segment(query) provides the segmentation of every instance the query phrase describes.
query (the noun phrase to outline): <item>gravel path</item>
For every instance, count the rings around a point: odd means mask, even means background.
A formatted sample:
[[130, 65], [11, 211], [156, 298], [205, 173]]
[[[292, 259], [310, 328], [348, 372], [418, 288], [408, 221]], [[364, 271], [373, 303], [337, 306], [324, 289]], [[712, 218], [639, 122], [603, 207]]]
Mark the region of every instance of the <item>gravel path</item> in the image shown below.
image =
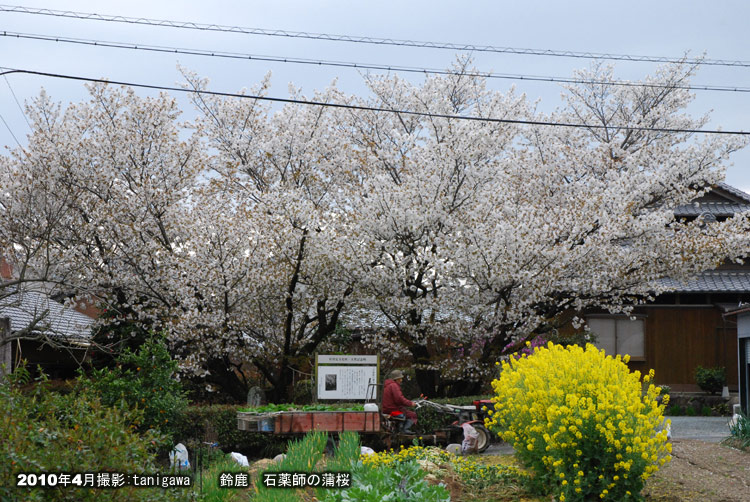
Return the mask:
[[[673, 417], [665, 417], [671, 421], [672, 440], [700, 440], [713, 443], [717, 443], [730, 436], [728, 424], [729, 417], [693, 417], [681, 416]], [[501, 442], [494, 443], [482, 454], [491, 455], [513, 454], [513, 448], [506, 443]]]
[[671, 422], [672, 438], [675, 440], [682, 440], [693, 439], [716, 443], [728, 437], [730, 434], [728, 424], [730, 417], [695, 417], [679, 416], [677, 417], [667, 417]]

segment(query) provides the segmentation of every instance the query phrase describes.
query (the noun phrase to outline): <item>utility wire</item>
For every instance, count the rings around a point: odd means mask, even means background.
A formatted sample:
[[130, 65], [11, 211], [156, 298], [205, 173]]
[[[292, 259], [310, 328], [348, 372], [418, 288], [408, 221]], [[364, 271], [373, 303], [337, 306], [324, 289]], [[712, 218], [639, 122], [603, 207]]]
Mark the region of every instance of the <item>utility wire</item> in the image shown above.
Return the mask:
[[32, 129], [31, 125], [28, 120], [22, 106], [21, 106], [19, 101], [6, 75], [2, 75], [11, 93], [13, 98], [26, 122], [29, 128]]
[[0, 12], [9, 12], [121, 23], [221, 32], [292, 38], [297, 38], [380, 45], [441, 49], [457, 51], [486, 52], [525, 55], [593, 59], [665, 63], [685, 63], [693, 65], [732, 66], [733, 67], [750, 67], [750, 61], [703, 59], [689, 59], [682, 57], [655, 56], [586, 52], [549, 49], [520, 48], [443, 42], [409, 40], [334, 34], [278, 30], [167, 20], [106, 15], [48, 9], [43, 9], [9, 5], [0, 5]]
[[[453, 75], [452, 71], [431, 68], [349, 62], [250, 54], [199, 49], [171, 47], [77, 38], [49, 35], [1, 31], [0, 36], [6, 37], [110, 48], [114, 48], [163, 53], [257, 61], [325, 66], [424, 74]], [[578, 84], [590, 84], [631, 87], [670, 88], [689, 90], [733, 92], [750, 93], [750, 87], [707, 85], [668, 85], [606, 80], [592, 80], [560, 77], [517, 74], [503, 74], [488, 72], [465, 72], [465, 76], [499, 79]]]
[[3, 123], [8, 131], [11, 135], [15, 141], [19, 148], [23, 148], [17, 138], [8, 124], [2, 115], [1, 113], [0, 115], [0, 119]]
[[408, 110], [401, 110], [371, 106], [324, 102], [289, 98], [284, 98], [234, 93], [149, 84], [93, 78], [73, 75], [0, 67], [0, 75], [25, 74], [78, 81], [120, 85], [131, 87], [208, 95], [282, 103], [297, 104], [344, 109], [390, 113], [400, 115], [421, 116], [431, 118], [439, 118], [470, 121], [524, 125], [550, 126], [593, 129], [609, 129], [624, 128], [634, 131], [731, 135], [750, 136], [750, 132], [740, 131], [711, 130], [626, 126], [608, 126], [604, 125], [543, 121], [504, 119], [488, 117], [468, 116], [423, 112]]

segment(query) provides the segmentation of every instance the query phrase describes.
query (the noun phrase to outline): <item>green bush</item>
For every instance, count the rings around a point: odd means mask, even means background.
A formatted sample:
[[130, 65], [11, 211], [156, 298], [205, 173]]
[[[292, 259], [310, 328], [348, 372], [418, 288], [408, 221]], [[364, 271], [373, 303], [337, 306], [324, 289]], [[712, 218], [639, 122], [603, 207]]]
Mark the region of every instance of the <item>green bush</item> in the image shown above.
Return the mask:
[[691, 406], [687, 406], [685, 410], [685, 415], [693, 417], [697, 415], [697, 413], [696, 409]]
[[220, 486], [220, 477], [222, 473], [247, 472], [247, 468], [241, 466], [233, 459], [228, 455], [221, 455], [218, 459], [210, 463], [208, 468], [203, 471], [200, 478], [196, 483], [195, 490], [200, 493], [200, 502], [230, 502], [242, 500], [246, 500], [241, 491]]
[[730, 432], [733, 439], [737, 440], [742, 448], [750, 447], [750, 418], [743, 413], [737, 419], [730, 427]]
[[305, 380], [300, 380], [294, 385], [292, 393], [292, 402], [299, 404], [311, 404], [316, 393], [316, 388], [312, 380], [307, 379]]
[[286, 439], [266, 433], [242, 431], [238, 430], [237, 419], [237, 412], [247, 405], [210, 405], [206, 406], [188, 406], [176, 417], [173, 433], [175, 442], [181, 442], [190, 448], [191, 445], [201, 445], [205, 442], [216, 442], [221, 449], [226, 452], [235, 451], [240, 452], [252, 458], [267, 457], [283, 452], [286, 446]]
[[298, 490], [268, 488], [263, 485], [263, 472], [304, 472], [309, 473], [315, 471], [315, 467], [323, 457], [323, 453], [327, 443], [328, 437], [326, 433], [317, 431], [306, 434], [302, 439], [290, 441], [285, 458], [280, 463], [269, 466], [265, 471], [259, 472], [256, 484], [257, 494], [253, 502], [267, 502], [298, 501]]
[[410, 460], [387, 465], [379, 466], [374, 468], [365, 466], [360, 462], [355, 465], [352, 471], [352, 487], [346, 490], [330, 490], [323, 502], [345, 502], [349, 501], [366, 502], [378, 502], [386, 500], [393, 502], [422, 501], [429, 502], [450, 502], [450, 494], [444, 485], [431, 485], [424, 478], [426, 474], [415, 460]]
[[15, 488], [17, 473], [63, 472], [82, 473], [87, 472], [156, 473], [155, 450], [161, 438], [154, 430], [138, 433], [133, 426], [142, 421], [142, 411], [125, 408], [105, 406], [93, 390], [78, 386], [70, 393], [63, 395], [52, 392], [43, 385], [34, 385], [32, 390], [25, 392], [19, 391], [19, 385], [29, 382], [28, 372], [21, 368], [0, 384], [0, 446], [2, 453], [0, 464], [0, 500], [47, 501], [96, 501], [118, 500], [151, 501], [184, 500], [189, 496], [184, 489], [150, 489], [127, 487], [111, 490], [93, 490], [71, 486], [51, 488]]
[[714, 394], [721, 392], [726, 384], [726, 371], [724, 367], [706, 368], [698, 366], [695, 371], [696, 382], [703, 391], [713, 395]]
[[443, 404], [450, 404], [460, 406], [464, 406], [473, 405], [474, 400], [489, 400], [493, 398], [493, 395], [488, 394], [486, 395], [481, 395], [463, 396], [448, 398], [443, 398], [429, 399], [432, 401]]
[[704, 405], [701, 409], [701, 415], [704, 416], [708, 417], [713, 415], [713, 409], [709, 406]]
[[685, 409], [682, 407], [678, 405], [670, 405], [668, 409], [667, 410], [666, 415], [671, 416], [681, 416], [685, 414]]
[[712, 407], [713, 414], [717, 416], [731, 416], [731, 412], [728, 403], [719, 403]]
[[178, 363], [172, 359], [164, 342], [158, 335], [152, 335], [136, 352], [126, 349], [117, 357], [117, 367], [94, 370], [81, 383], [99, 392], [103, 403], [108, 406], [115, 406], [122, 401], [132, 409], [139, 409], [143, 411], [143, 419], [137, 426], [142, 431], [153, 427], [170, 438], [175, 431], [174, 425], [177, 418], [187, 405], [187, 401], [179, 381], [175, 379]]

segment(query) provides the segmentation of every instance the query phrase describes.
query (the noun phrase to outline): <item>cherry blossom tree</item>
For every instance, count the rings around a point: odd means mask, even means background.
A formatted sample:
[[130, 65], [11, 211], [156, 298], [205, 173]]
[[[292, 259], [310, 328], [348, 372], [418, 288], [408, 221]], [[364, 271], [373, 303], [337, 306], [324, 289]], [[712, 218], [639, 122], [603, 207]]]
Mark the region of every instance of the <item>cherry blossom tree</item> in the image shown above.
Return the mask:
[[692, 119], [684, 111], [692, 96], [684, 87], [693, 69], [674, 64], [638, 85], [614, 86], [603, 83], [616, 81], [611, 68], [598, 66], [577, 76], [586, 83], [568, 87], [563, 108], [548, 116], [530, 112], [521, 100], [482, 91], [482, 79], [468, 79], [460, 68], [453, 77], [429, 79], [421, 86], [412, 86], [394, 77], [370, 82], [377, 105], [439, 114], [484, 116], [583, 125], [579, 127], [488, 124], [433, 117], [360, 117], [356, 143], [384, 173], [374, 179], [365, 224], [377, 249], [377, 264], [363, 280], [370, 306], [365, 308], [390, 327], [373, 342], [382, 347], [413, 355], [422, 392], [433, 392], [439, 374], [443, 380], [481, 381], [510, 341], [521, 342], [575, 320], [575, 315], [593, 306], [621, 313], [661, 292], [660, 277], [684, 278], [745, 254], [748, 248], [746, 215], [721, 223], [676, 220], [672, 210], [697, 198], [723, 179], [722, 162], [745, 142], [732, 137], [697, 137], [690, 133], [669, 130], [700, 130], [708, 118]]
[[[545, 116], [521, 95], [491, 91], [466, 60], [459, 60], [448, 75], [430, 77], [418, 85], [394, 76], [368, 77], [369, 97], [347, 96], [333, 87], [312, 95], [313, 101], [357, 105], [351, 109], [291, 104], [274, 110], [259, 100], [192, 94], [200, 118], [182, 125], [176, 102], [167, 95], [140, 97], [131, 91], [91, 85], [91, 100], [62, 109], [43, 95], [28, 108], [34, 127], [27, 147], [2, 158], [2, 254], [42, 272], [36, 275], [81, 298], [92, 295], [114, 310], [118, 320], [142, 323], [166, 331], [184, 371], [240, 400], [249, 384], [246, 368], [253, 367], [269, 382], [276, 400], [288, 398], [292, 374], [326, 343], [338, 325], [367, 328], [364, 342], [392, 358], [411, 358], [423, 393], [443, 392], [445, 384], [482, 381], [507, 344], [550, 332], [591, 306], [622, 312], [660, 292], [659, 278], [685, 278], [743, 254], [748, 246], [746, 216], [722, 222], [676, 221], [672, 209], [698, 197], [723, 178], [722, 164], [743, 142], [729, 137], [705, 137], [675, 130], [700, 129], [708, 118], [692, 118], [684, 112], [692, 96], [683, 88], [694, 69], [678, 65], [666, 67], [638, 85], [612, 86], [613, 69], [599, 65], [577, 76], [586, 83], [567, 87], [562, 108]], [[207, 89], [207, 82], [185, 70], [186, 86], [197, 92]], [[270, 82], [267, 78], [249, 93], [265, 95]], [[523, 121], [576, 124], [572, 126], [523, 125]], [[299, 90], [291, 88], [292, 97], [304, 99]]]

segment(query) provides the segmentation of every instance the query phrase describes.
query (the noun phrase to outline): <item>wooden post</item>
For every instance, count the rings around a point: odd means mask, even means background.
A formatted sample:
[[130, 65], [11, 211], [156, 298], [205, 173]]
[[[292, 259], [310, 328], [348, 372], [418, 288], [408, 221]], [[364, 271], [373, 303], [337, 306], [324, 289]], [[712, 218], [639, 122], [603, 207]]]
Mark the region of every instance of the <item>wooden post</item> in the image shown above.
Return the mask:
[[0, 377], [10, 373], [13, 370], [12, 365], [12, 343], [5, 341], [10, 335], [11, 331], [10, 318], [0, 318]]

